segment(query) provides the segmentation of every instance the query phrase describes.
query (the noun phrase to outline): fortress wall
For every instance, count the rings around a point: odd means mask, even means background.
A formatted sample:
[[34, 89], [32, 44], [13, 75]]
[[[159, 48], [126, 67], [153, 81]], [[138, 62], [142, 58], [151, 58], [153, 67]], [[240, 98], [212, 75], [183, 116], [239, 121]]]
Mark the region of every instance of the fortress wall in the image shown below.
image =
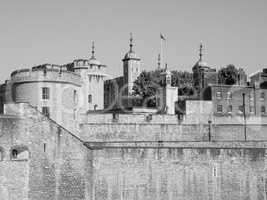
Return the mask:
[[[207, 133], [207, 126], [192, 125], [188, 126], [183, 126], [175, 124], [154, 124], [136, 123], [132, 124], [126, 123], [101, 124], [96, 124], [93, 123], [89, 124], [84, 124], [80, 126], [80, 135], [83, 140], [88, 141], [162, 141], [174, 141], [176, 140], [181, 141], [185, 140], [192, 141], [201, 141], [205, 140]], [[205, 129], [206, 131], [202, 130]]]
[[[44, 80], [39, 82], [38, 80], [31, 82], [19, 82], [15, 84], [11, 82], [7, 85], [11, 88], [9, 93], [8, 91], [5, 95], [9, 96], [7, 101], [4, 103], [25, 103], [25, 102], [29, 103], [33, 106], [37, 107], [39, 111], [42, 111], [42, 107], [48, 107], [50, 112], [50, 118], [51, 118], [61, 124], [69, 124], [74, 117], [74, 111], [77, 106], [78, 102], [75, 102], [74, 93], [75, 90], [78, 96], [80, 89], [78, 86], [70, 84], [66, 82], [59, 82], [61, 81], [53, 82], [47, 82]], [[49, 99], [42, 99], [42, 90], [43, 86], [49, 88]], [[71, 116], [68, 118], [64, 118], [65, 113]]]
[[11, 81], [16, 83], [25, 82], [45, 81], [62, 82], [72, 83], [76, 85], [78, 84], [79, 86], [81, 83], [81, 77], [73, 72], [67, 71], [61, 71], [61, 74], [59, 70], [57, 70], [47, 69], [46, 71], [43, 69], [30, 69], [26, 70], [20, 70], [16, 71], [11, 74]]
[[115, 116], [117, 122], [120, 123], [142, 123], [146, 122], [155, 123], [172, 123], [177, 124], [178, 122], [178, 117], [175, 115], [158, 115], [152, 114], [151, 116], [151, 120], [146, 119], [151, 115], [147, 114], [119, 114], [117, 113], [113, 115], [112, 113], [91, 113], [84, 117], [85, 122], [92, 123], [112, 123]]
[[[83, 143], [71, 135], [64, 129], [40, 114], [30, 107], [27, 107], [26, 104], [22, 104], [20, 110], [24, 109], [19, 118], [8, 115], [0, 115], [0, 148], [4, 153], [3, 159], [0, 163], [0, 199], [19, 200], [17, 199], [28, 200], [53, 200], [58, 199], [71, 200], [75, 199], [80, 200], [88, 199], [91, 193], [91, 189], [90, 185], [91, 181], [91, 161], [90, 152], [83, 144]], [[28, 156], [17, 159], [12, 158], [11, 149], [15, 148], [19, 150], [22, 146], [28, 149]]]
[[[0, 115], [0, 148], [1, 152], [0, 169], [0, 199], [3, 200], [9, 199], [13, 200], [18, 199], [27, 199], [28, 182], [29, 182], [29, 161], [10, 161], [10, 152], [13, 141], [18, 139], [16, 137], [12, 137], [19, 131], [20, 127], [23, 129], [23, 124], [21, 119], [15, 118], [5, 118]], [[18, 141], [18, 143], [22, 143], [22, 141]]]
[[[241, 141], [245, 139], [245, 127], [244, 122], [241, 117], [215, 117], [211, 120], [211, 124], [205, 123], [178, 123], [175, 115], [152, 115], [152, 120], [146, 121], [147, 114], [119, 114], [116, 122], [113, 122], [113, 118], [112, 114], [89, 114], [87, 120], [89, 122], [80, 124], [80, 136], [86, 141], [209, 141], [209, 134], [211, 140], [220, 141], [225, 141], [229, 140], [236, 141]], [[246, 140], [267, 140], [267, 123], [266, 118], [252, 117], [247, 119], [246, 130]]]
[[[80, 136], [86, 141], [209, 141], [209, 132], [211, 141], [241, 141], [245, 139], [245, 126], [241, 124], [227, 125], [219, 125], [215, 124], [210, 126], [210, 128], [208, 124], [189, 124], [185, 125], [171, 124], [130, 123], [108, 123], [104, 124], [93, 123], [89, 123], [80, 125]], [[247, 140], [267, 140], [267, 125], [261, 125], [251, 124], [246, 126], [246, 136]]]
[[218, 145], [216, 149], [211, 149], [203, 143], [203, 148], [162, 148], [158, 149], [148, 148], [111, 148], [94, 151], [94, 164], [93, 172], [94, 176], [93, 189], [93, 195], [96, 200], [113, 200], [117, 199], [138, 200], [146, 200], [157, 199], [172, 200], [176, 199], [185, 200], [200, 200], [204, 199], [223, 200], [265, 199], [267, 183], [265, 168], [266, 166], [265, 149], [238, 148], [224, 149]]

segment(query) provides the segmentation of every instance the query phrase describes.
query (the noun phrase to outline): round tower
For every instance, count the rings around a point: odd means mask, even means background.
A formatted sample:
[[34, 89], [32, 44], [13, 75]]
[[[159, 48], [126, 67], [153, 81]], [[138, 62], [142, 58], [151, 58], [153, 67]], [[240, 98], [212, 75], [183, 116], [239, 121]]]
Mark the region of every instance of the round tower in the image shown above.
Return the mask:
[[82, 83], [81, 76], [71, 71], [67, 71], [66, 67], [50, 64], [44, 64], [42, 65], [36, 66], [29, 69], [23, 69], [14, 71], [11, 75], [11, 80], [7, 82], [6, 91], [6, 102], [27, 103], [37, 108], [41, 112], [57, 122], [58, 123], [63, 124], [75, 119], [75, 107], [77, 106], [78, 92], [80, 89]]

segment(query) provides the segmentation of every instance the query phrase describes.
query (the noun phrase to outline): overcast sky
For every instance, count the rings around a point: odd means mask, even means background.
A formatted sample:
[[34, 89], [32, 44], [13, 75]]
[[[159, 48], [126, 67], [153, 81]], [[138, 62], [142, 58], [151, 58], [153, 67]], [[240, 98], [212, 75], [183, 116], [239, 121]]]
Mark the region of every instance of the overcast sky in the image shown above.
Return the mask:
[[94, 1], [88, 0], [66, 0], [62, 1], [52, 0], [21, 0], [17, 1], [9, 0], [0, 0], [0, 49], [1, 69], [0, 78], [1, 82], [9, 78], [11, 72], [17, 69], [31, 67], [35, 65], [46, 63], [62, 64], [70, 62], [77, 58], [90, 58], [91, 40], [95, 41], [97, 59], [108, 66], [108, 72], [115, 77], [122, 72], [122, 58], [129, 48], [129, 33], [133, 32], [134, 42], [134, 49], [142, 60], [142, 69], [149, 70], [156, 68], [157, 56], [160, 51], [160, 32], [167, 38], [167, 48], [165, 52], [168, 64], [171, 69], [191, 71], [192, 66], [198, 59], [198, 47], [201, 41], [204, 45], [204, 60], [209, 64], [217, 68], [230, 64], [234, 64], [238, 67], [244, 67], [248, 74], [267, 66], [267, 0], [261, 0], [159, 0], [134, 0], [130, 1], [124, 0], [98, 0]]

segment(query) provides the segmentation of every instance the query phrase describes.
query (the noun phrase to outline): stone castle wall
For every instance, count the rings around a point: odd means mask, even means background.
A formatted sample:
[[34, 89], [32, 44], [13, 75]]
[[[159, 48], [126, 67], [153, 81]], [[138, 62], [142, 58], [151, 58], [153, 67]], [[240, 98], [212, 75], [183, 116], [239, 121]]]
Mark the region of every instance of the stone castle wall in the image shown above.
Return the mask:
[[[2, 158], [0, 162], [0, 199], [7, 200], [37, 200], [53, 200], [58, 199], [71, 200], [75, 199], [79, 200], [89, 199], [90, 193], [90, 151], [84, 146], [82, 142], [62, 127], [45, 117], [32, 108], [21, 103], [16, 109], [8, 107], [6, 110], [10, 115], [0, 115], [0, 146]], [[13, 158], [12, 150], [17, 148], [18, 152], [17, 158]]]
[[223, 117], [213, 118], [210, 124], [206, 120], [206, 123], [180, 123], [176, 115], [162, 115], [134, 114], [89, 114], [86, 123], [82, 123], [80, 126], [80, 133], [83, 140], [88, 141], [165, 141], [209, 141], [207, 140], [216, 141], [242, 141], [246, 139], [249, 140], [267, 140], [267, 123], [266, 118], [248, 118], [245, 126], [243, 118], [239, 117]]
[[37, 69], [31, 68], [33, 69], [25, 69], [14, 71], [11, 75], [11, 81], [18, 83], [23, 82], [28, 82], [43, 81], [62, 82], [80, 86], [81, 84], [81, 76], [73, 72], [64, 70], [60, 71], [59, 69], [49, 69], [43, 68]]
[[110, 200], [120, 199], [135, 200], [144, 200], [157, 199], [172, 200], [176, 199], [187, 200], [202, 200], [204, 199], [217, 200], [229, 199], [234, 200], [241, 200], [248, 199], [253, 200], [266, 199], [266, 174], [265, 170], [266, 166], [266, 151], [263, 147], [258, 149], [240, 148], [222, 149], [218, 143], [216, 148], [210, 148], [202, 144], [202, 148], [188, 148], [185, 145], [181, 148], [110, 148], [94, 151], [93, 168], [94, 179], [93, 186], [93, 199]]
[[[30, 69], [26, 69], [14, 71], [11, 75], [11, 80], [6, 83], [5, 91], [0, 96], [4, 96], [4, 103], [22, 103], [26, 102], [34, 106], [41, 112], [43, 107], [48, 107], [51, 118], [61, 124], [67, 124], [68, 126], [70, 120], [75, 120], [75, 116], [78, 111], [78, 101], [75, 100], [78, 99], [78, 95], [81, 94], [80, 87], [82, 83], [81, 76], [70, 71], [62, 70], [58, 68], [34, 68]], [[42, 88], [45, 87], [49, 89], [49, 99], [42, 99]], [[76, 93], [77, 98], [74, 97]]]
[[[247, 129], [247, 137], [249, 141], [244, 141], [244, 126], [237, 122], [231, 125], [223, 124], [219, 120], [213, 124], [179, 124], [178, 117], [171, 115], [155, 115], [139, 114], [91, 114], [82, 116], [86, 123], [81, 124], [75, 135], [41, 114], [30, 106], [23, 104], [19, 104], [14, 107], [10, 105], [5, 107], [5, 115], [0, 115], [0, 151], [1, 155], [0, 168], [0, 199], [47, 200], [63, 199], [68, 200], [115, 200], [119, 199], [136, 200], [160, 199], [169, 200], [179, 199], [186, 200], [193, 200], [206, 199], [217, 200], [230, 199], [235, 200], [252, 199], [266, 199], [266, 149], [267, 145], [266, 134], [266, 124], [258, 127], [257, 123], [249, 124], [257, 127]], [[14, 159], [12, 153], [13, 148], [19, 151], [18, 157]], [[29, 154], [20, 154], [21, 149]], [[211, 133], [211, 141], [209, 141], [209, 129]]]

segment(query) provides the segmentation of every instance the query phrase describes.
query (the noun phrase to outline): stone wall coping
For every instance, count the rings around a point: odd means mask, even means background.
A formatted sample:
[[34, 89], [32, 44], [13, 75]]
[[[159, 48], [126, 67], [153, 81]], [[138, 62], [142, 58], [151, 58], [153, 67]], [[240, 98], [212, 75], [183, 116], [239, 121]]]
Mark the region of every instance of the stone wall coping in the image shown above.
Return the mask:
[[137, 141], [105, 142], [86, 142], [83, 144], [89, 148], [89, 149], [94, 150], [98, 150], [110, 148], [158, 148], [172, 148], [201, 149], [210, 149], [208, 148], [215, 149], [263, 149], [261, 148], [267, 149], [267, 140], [261, 141], [245, 141], [240, 140], [240, 141], [214, 141], [209, 142], [197, 141]]
[[21, 119], [22, 117], [15, 115], [4, 114], [0, 114], [0, 119]]
[[[171, 123], [165, 122], [167, 123], [161, 122], [86, 122], [84, 123], [83, 121], [82, 125], [169, 125], [186, 126], [207, 126], [210, 124], [206, 123], [187, 123], [183, 124], [175, 123]], [[212, 123], [211, 126], [244, 126], [244, 124], [242, 123]], [[246, 125], [248, 129], [249, 127], [250, 126], [267, 126], [267, 123], [247, 123]]]

